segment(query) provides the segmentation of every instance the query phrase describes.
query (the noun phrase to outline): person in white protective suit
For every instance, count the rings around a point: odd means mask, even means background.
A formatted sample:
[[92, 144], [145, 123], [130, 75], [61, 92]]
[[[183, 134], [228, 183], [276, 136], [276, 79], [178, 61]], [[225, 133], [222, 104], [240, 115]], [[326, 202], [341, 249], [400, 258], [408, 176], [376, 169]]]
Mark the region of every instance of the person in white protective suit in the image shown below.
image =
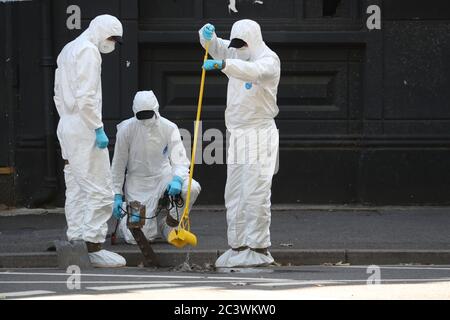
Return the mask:
[[[159, 105], [156, 97], [152, 91], [141, 91], [136, 93], [133, 103], [133, 111], [135, 116], [120, 123], [117, 127], [116, 143], [112, 165], [112, 169], [115, 198], [113, 214], [118, 220], [123, 214], [121, 210], [122, 202], [138, 201], [146, 206], [146, 222], [142, 230], [148, 240], [153, 240], [161, 236], [166, 240], [171, 230], [178, 225], [184, 208], [173, 208], [166, 217], [164, 210], [156, 214], [159, 200], [167, 190], [169, 196], [175, 197], [181, 195], [182, 199], [186, 199], [188, 184], [190, 162], [187, 158], [178, 127], [174, 123], [159, 115]], [[124, 238], [126, 242], [132, 244], [136, 243], [126, 224], [125, 218], [120, 221], [118, 236]], [[192, 182], [190, 207], [194, 203], [201, 190], [199, 183], [194, 180]]]
[[206, 41], [210, 41], [209, 52], [213, 59], [205, 61], [203, 68], [207, 70], [220, 70], [229, 78], [225, 116], [226, 127], [230, 133], [230, 141], [227, 159], [227, 180], [225, 190], [225, 203], [227, 211], [228, 243], [231, 248], [217, 259], [215, 267], [239, 267], [264, 266], [272, 264], [274, 260], [268, 250], [271, 245], [270, 239], [271, 205], [271, 186], [277, 163], [279, 139], [278, 132], [274, 119], [279, 111], [277, 104], [277, 90], [280, 78], [280, 61], [277, 55], [264, 43], [259, 24], [251, 20], [239, 20], [232, 27], [230, 41], [216, 37], [214, 25], [207, 24], [199, 30], [201, 44], [205, 47]]
[[123, 31], [121, 22], [115, 17], [108, 15], [101, 15], [92, 20], [88, 28], [78, 37], [63, 48], [57, 59], [57, 68], [55, 74], [54, 101], [60, 117], [57, 132], [65, 165], [64, 170], [66, 189], [65, 213], [68, 226], [67, 235], [69, 241], [86, 241], [87, 247], [92, 265], [96, 267], [118, 267], [125, 266], [126, 262], [122, 256], [101, 248], [107, 233], [107, 222], [111, 216], [113, 200], [112, 180], [107, 146], [109, 142], [103, 128], [102, 109], [101, 68], [102, 60], [100, 53], [111, 53], [115, 48], [116, 42], [121, 43]]

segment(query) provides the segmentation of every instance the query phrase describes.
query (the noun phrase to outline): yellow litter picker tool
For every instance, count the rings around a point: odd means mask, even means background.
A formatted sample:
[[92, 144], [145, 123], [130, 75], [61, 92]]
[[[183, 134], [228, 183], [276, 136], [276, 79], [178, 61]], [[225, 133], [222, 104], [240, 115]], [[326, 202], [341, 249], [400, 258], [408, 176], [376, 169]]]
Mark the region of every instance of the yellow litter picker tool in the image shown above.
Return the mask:
[[[177, 228], [172, 230], [169, 234], [168, 238], [168, 242], [178, 248], [182, 248], [188, 244], [193, 246], [197, 246], [197, 237], [190, 230], [190, 226], [189, 211], [191, 188], [194, 169], [198, 134], [200, 118], [202, 107], [203, 96], [204, 90], [204, 86], [206, 74], [206, 70], [202, 68], [201, 82], [198, 103], [197, 113], [194, 132], [194, 139], [191, 159], [189, 180], [187, 192], [187, 197], [185, 203], [185, 207]], [[205, 50], [204, 63], [208, 58], [209, 41], [207, 41], [205, 46]]]

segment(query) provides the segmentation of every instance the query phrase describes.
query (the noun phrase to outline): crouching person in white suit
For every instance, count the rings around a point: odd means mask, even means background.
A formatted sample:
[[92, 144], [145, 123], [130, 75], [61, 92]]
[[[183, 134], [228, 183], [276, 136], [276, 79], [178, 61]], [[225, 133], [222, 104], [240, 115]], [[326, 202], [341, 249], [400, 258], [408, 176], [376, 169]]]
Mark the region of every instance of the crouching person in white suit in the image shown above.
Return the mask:
[[[135, 116], [120, 123], [117, 127], [117, 134], [112, 169], [115, 198], [113, 209], [113, 214], [118, 220], [123, 214], [121, 209], [123, 201], [138, 201], [146, 206], [146, 215], [147, 219], [142, 230], [148, 240], [153, 240], [161, 236], [167, 240], [171, 230], [177, 226], [184, 208], [173, 208], [166, 217], [163, 210], [157, 215], [159, 199], [164, 196], [165, 192], [174, 197], [181, 195], [182, 199], [186, 199], [188, 185], [190, 161], [188, 160], [178, 127], [172, 122], [160, 116], [157, 98], [152, 91], [139, 91], [135, 96], [133, 104], [133, 111]], [[131, 233], [126, 226], [126, 218], [120, 221], [118, 236], [124, 238], [126, 242], [132, 244], [136, 243]], [[192, 182], [190, 207], [194, 203], [201, 190], [199, 183], [194, 180]]]

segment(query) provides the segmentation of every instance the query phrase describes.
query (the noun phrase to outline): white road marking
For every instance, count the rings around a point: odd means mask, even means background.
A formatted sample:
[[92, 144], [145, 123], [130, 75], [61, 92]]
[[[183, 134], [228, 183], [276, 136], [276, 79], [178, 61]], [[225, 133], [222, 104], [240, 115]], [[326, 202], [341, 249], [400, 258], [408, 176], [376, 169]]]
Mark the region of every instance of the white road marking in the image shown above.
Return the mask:
[[31, 291], [24, 291], [16, 292], [0, 293], [0, 297], [4, 298], [21, 297], [31, 296], [38, 295], [48, 294], [52, 294], [57, 293], [54, 291], [38, 290], [35, 290]]
[[[168, 283], [173, 284], [189, 284], [212, 283], [235, 283], [237, 280], [210, 280], [207, 279], [203, 280], [192, 280], [178, 281], [174, 280], [160, 281], [81, 281], [81, 283], [86, 284], [164, 284]], [[0, 281], [0, 284], [63, 284], [67, 283], [67, 281]], [[253, 283], [265, 282], [258, 279], [249, 281], [247, 282], [255, 282]]]
[[[276, 283], [278, 282], [270, 283], [258, 283], [252, 284], [253, 286], [270, 287], [290, 286], [301, 285], [309, 285], [336, 284], [343, 281], [295, 281], [297, 282], [292, 282], [288, 283], [286, 282], [282, 282]], [[364, 281], [365, 282], [367, 280], [358, 280], [362, 282]]]
[[[246, 280], [269, 281], [293, 281], [290, 279], [270, 278], [248, 277], [230, 277], [222, 276], [224, 277], [212, 276], [187, 276], [157, 275], [131, 275], [109, 274], [90, 274], [80, 273], [80, 276], [85, 277], [112, 277], [116, 278], [120, 277], [125, 278], [154, 278], [177, 279], [201, 279], [224, 280], [228, 279], [231, 280]], [[0, 272], [0, 275], [20, 275], [51, 276], [62, 276], [66, 277], [74, 274], [60, 273], [37, 273], [15, 272]]]
[[[194, 280], [192, 281], [118, 281], [82, 281], [83, 284], [114, 284], [147, 285], [160, 285], [162, 284], [179, 285], [208, 284], [232, 284], [237, 282], [234, 280]], [[315, 280], [293, 281], [294, 280], [286, 281], [273, 281], [271, 282], [255, 280], [251, 281], [247, 281], [249, 285], [262, 286], [287, 286], [296, 285], [313, 284], [340, 283], [348, 283], [357, 282], [366, 283], [367, 279], [340, 279], [336, 280]], [[382, 279], [381, 283], [398, 282], [402, 282], [406, 283], [411, 282], [443, 282], [450, 281], [450, 278], [434, 278], [410, 279], [404, 278], [406, 279]], [[66, 281], [0, 281], [0, 284], [66, 284]]]
[[[349, 283], [362, 283], [366, 285], [367, 279], [353, 279], [349, 280], [317, 280], [297, 281], [287, 282], [259, 283], [251, 284], [254, 286], [259, 286], [268, 287], [275, 286], [273, 287], [283, 286], [306, 285], [334, 284]], [[425, 282], [445, 282], [450, 281], [450, 278], [439, 278], [435, 279], [380, 279], [381, 284], [394, 283], [407, 283], [412, 282], [410, 283]]]
[[[422, 266], [387, 266], [379, 265], [380, 270], [381, 269], [385, 269], [412, 270], [443, 270], [450, 271], [450, 267], [436, 267], [426, 266], [428, 267]], [[340, 268], [361, 269], [367, 269], [368, 266], [332, 266], [335, 267]]]
[[122, 290], [143, 289], [151, 288], [155, 289], [160, 288], [175, 287], [179, 287], [179, 285], [175, 284], [169, 284], [166, 283], [162, 284], [150, 284], [132, 285], [112, 286], [89, 287], [85, 289], [99, 291]]

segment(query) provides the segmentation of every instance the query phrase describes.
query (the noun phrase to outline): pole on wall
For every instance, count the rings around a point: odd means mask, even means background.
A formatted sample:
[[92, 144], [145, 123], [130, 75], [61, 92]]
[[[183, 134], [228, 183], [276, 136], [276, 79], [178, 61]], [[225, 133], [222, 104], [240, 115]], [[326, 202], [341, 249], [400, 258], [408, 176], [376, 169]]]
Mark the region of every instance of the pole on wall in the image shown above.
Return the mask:
[[27, 207], [35, 207], [49, 202], [53, 200], [57, 192], [56, 157], [56, 145], [54, 112], [53, 91], [55, 62], [53, 55], [53, 48], [52, 33], [51, 0], [41, 0], [41, 57], [40, 62], [43, 80], [42, 89], [44, 91], [42, 104], [45, 118], [46, 165], [45, 176], [42, 184], [29, 200]]
[[8, 155], [8, 167], [1, 168], [0, 175], [6, 180], [6, 184], [4, 184], [7, 190], [2, 190], [4, 197], [2, 197], [2, 201], [8, 205], [14, 206], [16, 197], [15, 186], [16, 186], [15, 179], [16, 177], [14, 168], [15, 166], [15, 135], [14, 118], [17, 100], [16, 96], [17, 84], [17, 68], [15, 60], [14, 43], [13, 7], [12, 3], [3, 3], [5, 18], [2, 26], [5, 37], [4, 49], [5, 59], [5, 71], [4, 75], [5, 81], [5, 115], [7, 119]]

